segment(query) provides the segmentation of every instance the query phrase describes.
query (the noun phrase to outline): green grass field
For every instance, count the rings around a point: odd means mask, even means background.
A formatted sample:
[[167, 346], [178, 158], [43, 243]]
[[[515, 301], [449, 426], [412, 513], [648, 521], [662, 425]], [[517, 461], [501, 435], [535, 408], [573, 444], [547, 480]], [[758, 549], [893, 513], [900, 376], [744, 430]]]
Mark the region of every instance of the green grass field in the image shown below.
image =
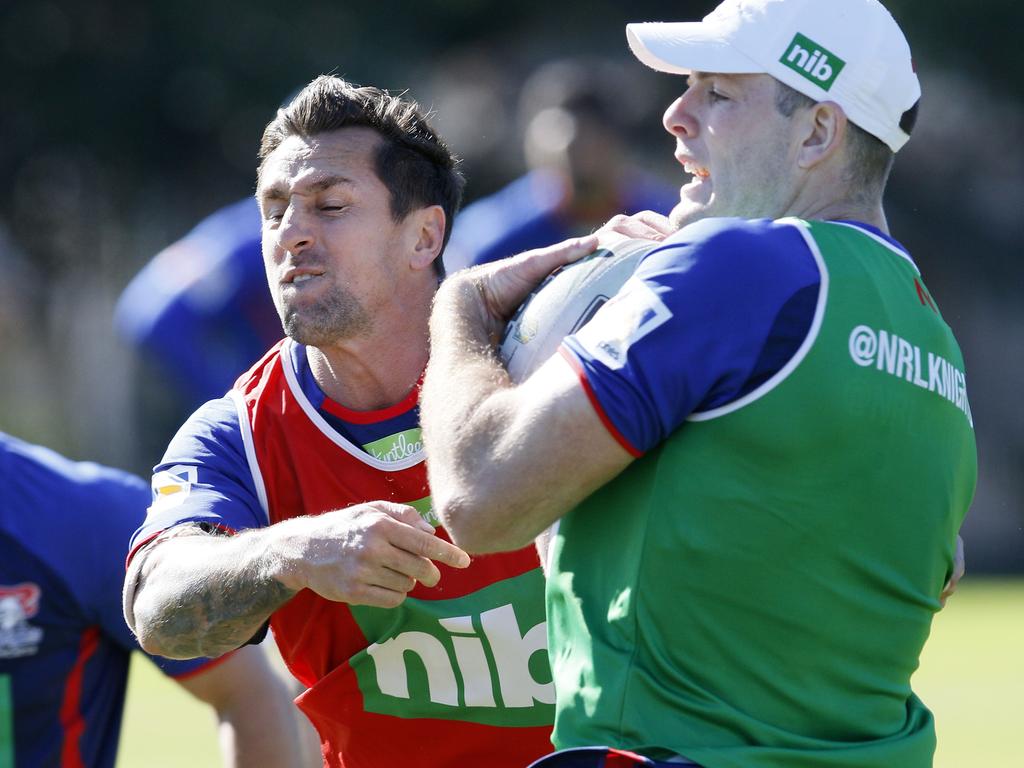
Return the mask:
[[990, 581], [968, 578], [933, 622], [932, 634], [923, 652], [921, 666], [913, 680], [915, 691], [935, 714], [938, 740], [935, 768], [1015, 768], [1022, 765], [1020, 744], [1024, 721], [1024, 581]]
[[[924, 651], [921, 667], [914, 679], [915, 690], [935, 713], [939, 741], [934, 768], [1016, 768], [1021, 765], [1019, 742], [1024, 725], [1024, 606], [1024, 581], [1001, 581], [968, 578], [933, 624], [932, 635]], [[133, 664], [118, 768], [214, 768], [219, 765], [213, 716], [141, 658]]]
[[217, 768], [220, 764], [217, 744], [216, 721], [211, 711], [180, 687], [161, 674], [153, 664], [139, 654], [135, 654], [132, 663], [117, 768]]

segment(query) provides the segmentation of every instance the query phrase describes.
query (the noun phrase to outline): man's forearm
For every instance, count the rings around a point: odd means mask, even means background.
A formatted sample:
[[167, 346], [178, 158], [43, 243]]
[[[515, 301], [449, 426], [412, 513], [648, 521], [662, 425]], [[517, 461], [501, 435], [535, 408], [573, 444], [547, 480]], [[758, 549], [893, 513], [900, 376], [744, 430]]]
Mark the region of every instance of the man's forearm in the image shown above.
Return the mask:
[[507, 416], [493, 395], [512, 386], [507, 373], [497, 360], [485, 323], [479, 319], [480, 309], [470, 277], [457, 276], [437, 294], [431, 324], [432, 349], [421, 397], [421, 422], [430, 457], [428, 468], [435, 511], [445, 516], [445, 523], [456, 542], [474, 539], [473, 530], [482, 520], [474, 511], [477, 505], [472, 496], [485, 496], [494, 468], [494, 434], [501, 434], [505, 428]]
[[200, 534], [179, 536], [154, 543], [138, 554], [125, 582], [132, 585], [133, 593], [126, 596], [125, 613], [143, 648], [149, 652], [172, 658], [192, 658], [202, 656], [218, 656], [245, 643], [257, 632], [273, 611], [285, 603], [295, 592], [275, 578], [275, 563], [270, 551], [268, 528], [231, 537]]
[[[490, 342], [510, 309], [488, 297], [490, 292], [474, 281], [490, 274], [483, 270], [457, 274], [438, 291], [431, 319], [431, 357], [425, 374], [421, 402], [421, 420], [434, 508], [456, 543], [468, 551], [482, 553], [524, 547], [562, 515], [627, 466], [632, 458], [607, 430], [580, 383], [576, 371], [556, 354], [522, 382], [514, 384], [498, 360]], [[560, 252], [541, 250], [512, 261], [512, 266], [531, 266], [528, 259]], [[579, 446], [586, 446], [585, 461], [581, 461]]]
[[506, 551], [525, 546], [554, 519], [549, 501], [559, 497], [550, 491], [550, 484], [532, 465], [532, 458], [520, 450], [520, 438], [534, 419], [522, 419], [522, 402], [506, 370], [498, 360], [481, 307], [482, 299], [473, 285], [458, 284], [458, 276], [438, 293], [431, 321], [432, 350], [422, 393], [421, 421], [429, 457], [428, 469], [434, 507], [456, 543], [474, 552]]
[[[445, 285], [437, 295], [431, 324], [432, 350], [428, 368], [445, 371], [444, 377], [436, 376], [425, 382], [423, 396], [432, 406], [423, 417], [448, 432], [453, 424], [468, 433], [474, 418], [481, 416], [478, 406], [497, 391], [512, 386], [507, 372], [498, 360], [489, 330], [480, 318], [480, 307], [476, 299], [476, 290], [469, 278], [451, 278], [453, 284]], [[446, 441], [440, 443], [439, 450], [446, 451], [463, 447], [458, 443], [451, 444]], [[457, 466], [461, 462], [445, 455], [445, 461]], [[465, 450], [471, 456], [473, 451]]]
[[126, 576], [123, 605], [126, 620], [148, 652], [175, 658], [219, 655], [248, 642], [268, 617], [300, 590], [307, 588], [326, 600], [387, 608], [398, 606], [417, 583], [433, 588], [442, 576], [433, 561], [456, 568], [468, 567], [469, 555], [436, 535], [434, 529], [412, 506], [383, 501], [370, 501], [341, 509], [290, 519], [231, 537], [205, 534], [193, 527], [179, 527], [158, 538], [136, 555]]

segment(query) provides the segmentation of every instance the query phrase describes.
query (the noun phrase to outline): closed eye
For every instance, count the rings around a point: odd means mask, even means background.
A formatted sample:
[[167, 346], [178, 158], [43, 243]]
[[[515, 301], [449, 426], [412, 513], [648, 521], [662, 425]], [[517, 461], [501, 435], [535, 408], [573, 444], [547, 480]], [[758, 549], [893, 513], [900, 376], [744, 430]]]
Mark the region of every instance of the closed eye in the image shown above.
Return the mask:
[[271, 222], [280, 222], [288, 206], [288, 200], [284, 195], [270, 194], [265, 194], [260, 201], [260, 208], [263, 220]]

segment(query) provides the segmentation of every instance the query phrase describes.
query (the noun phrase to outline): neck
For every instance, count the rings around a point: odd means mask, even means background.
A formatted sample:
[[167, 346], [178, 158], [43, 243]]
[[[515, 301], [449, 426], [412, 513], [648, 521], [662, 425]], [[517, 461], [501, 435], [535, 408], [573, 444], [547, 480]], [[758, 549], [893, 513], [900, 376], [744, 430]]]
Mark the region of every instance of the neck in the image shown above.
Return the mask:
[[425, 333], [421, 339], [411, 340], [409, 346], [416, 350], [417, 354], [391, 354], [373, 345], [360, 349], [352, 345], [339, 345], [331, 347], [308, 347], [307, 354], [313, 378], [328, 397], [353, 411], [375, 411], [392, 406], [406, 397], [419, 379], [427, 363], [427, 341]]
[[843, 164], [836, 161], [807, 176], [806, 182], [801, 186], [787, 206], [786, 215], [809, 220], [848, 220], [859, 221], [875, 227], [885, 234], [890, 234], [882, 203], [881, 190], [873, 193], [853, 185]]
[[372, 330], [357, 337], [341, 339], [332, 344], [307, 348], [307, 354], [313, 378], [327, 397], [351, 410], [374, 410], [388, 407], [402, 401], [416, 384], [425, 368], [429, 353], [428, 319], [433, 291], [419, 296], [405, 295], [406, 302], [395, 297], [396, 306], [377, 312]]

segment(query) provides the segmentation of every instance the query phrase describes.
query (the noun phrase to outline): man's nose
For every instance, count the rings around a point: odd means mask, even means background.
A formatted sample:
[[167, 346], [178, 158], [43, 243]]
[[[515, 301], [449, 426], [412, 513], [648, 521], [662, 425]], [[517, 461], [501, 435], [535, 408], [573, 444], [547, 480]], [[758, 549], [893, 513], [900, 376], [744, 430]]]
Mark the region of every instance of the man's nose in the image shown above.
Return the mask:
[[293, 254], [299, 253], [314, 244], [314, 235], [312, 223], [309, 216], [291, 203], [285, 211], [277, 231], [278, 243], [280, 248]]
[[675, 137], [684, 138], [693, 138], [698, 132], [698, 122], [691, 109], [692, 105], [691, 91], [687, 91], [676, 99], [666, 110], [663, 116], [663, 125], [666, 131]]

